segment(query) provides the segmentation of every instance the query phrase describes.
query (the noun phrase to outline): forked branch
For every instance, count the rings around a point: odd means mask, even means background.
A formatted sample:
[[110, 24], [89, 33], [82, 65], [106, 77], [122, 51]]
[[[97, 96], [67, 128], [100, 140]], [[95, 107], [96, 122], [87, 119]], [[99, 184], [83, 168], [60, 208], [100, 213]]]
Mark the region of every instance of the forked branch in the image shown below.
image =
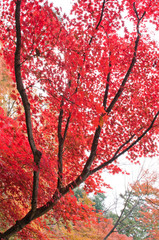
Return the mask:
[[63, 152], [64, 144], [68, 130], [69, 125], [71, 116], [71, 113], [69, 113], [69, 116], [68, 116], [64, 132], [63, 137], [62, 135], [62, 131], [63, 115], [63, 108], [62, 110], [63, 104], [63, 98], [61, 102], [59, 117], [58, 120], [58, 140], [59, 144], [58, 151], [58, 182], [57, 187], [59, 191], [62, 187], [62, 180], [63, 176], [62, 178], [63, 172]]
[[[109, 1], [107, 0], [103, 0], [101, 13], [100, 16], [100, 18], [95, 28], [97, 31], [102, 21], [103, 16], [104, 12], [105, 5], [106, 1]], [[94, 35], [92, 35], [90, 39], [89, 44], [90, 45], [94, 37]]]

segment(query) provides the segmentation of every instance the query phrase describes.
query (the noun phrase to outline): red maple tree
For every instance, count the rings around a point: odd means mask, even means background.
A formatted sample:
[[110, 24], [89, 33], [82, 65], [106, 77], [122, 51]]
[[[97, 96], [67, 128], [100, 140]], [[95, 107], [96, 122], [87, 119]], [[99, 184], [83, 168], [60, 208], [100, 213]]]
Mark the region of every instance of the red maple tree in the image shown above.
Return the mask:
[[[9, 69], [15, 89], [12, 93], [12, 98], [16, 100], [16, 114], [8, 118], [1, 107], [0, 111], [1, 141], [0, 145], [1, 183], [1, 190], [2, 198], [1, 205], [5, 224], [5, 218], [11, 226], [1, 234], [1, 238], [6, 239], [18, 232], [33, 221], [54, 208], [54, 218], [65, 217], [71, 218], [72, 212], [76, 213], [76, 204], [70, 191], [84, 182], [87, 192], [98, 190], [104, 185], [101, 175], [101, 170], [105, 168], [112, 174], [122, 172], [118, 165], [118, 158], [126, 152], [128, 159], [134, 162], [138, 156], [154, 156], [157, 152], [158, 116], [158, 95], [159, 89], [158, 76], [159, 72], [158, 57], [158, 45], [151, 37], [149, 30], [146, 26], [150, 23], [158, 29], [159, 0], [123, 0], [119, 1], [99, 0], [81, 0], [74, 4], [72, 12], [74, 14], [70, 20], [65, 14], [61, 16], [58, 9], [53, 10], [53, 6], [46, 1], [40, 0], [4, 0], [0, 2], [1, 12], [0, 40], [2, 44], [3, 57]], [[132, 28], [130, 30], [127, 22], [131, 23]], [[33, 171], [33, 185], [32, 182], [32, 169]], [[19, 95], [15, 92], [17, 87]], [[28, 208], [31, 201], [31, 209]], [[29, 236], [28, 230], [25, 236]]]

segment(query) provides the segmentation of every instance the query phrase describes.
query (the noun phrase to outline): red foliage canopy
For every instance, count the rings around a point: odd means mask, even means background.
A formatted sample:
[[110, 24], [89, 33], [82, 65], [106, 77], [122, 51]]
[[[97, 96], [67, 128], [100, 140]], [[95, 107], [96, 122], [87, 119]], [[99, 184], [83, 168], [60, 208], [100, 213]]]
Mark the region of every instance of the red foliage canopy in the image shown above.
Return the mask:
[[[159, 69], [158, 59], [159, 51], [157, 43], [151, 37], [150, 30], [148, 26], [151, 22], [158, 31], [159, 0], [144, 0], [140, 1], [124, 0], [119, 1], [99, 0], [82, 0], [74, 4], [71, 19], [65, 16], [61, 16], [57, 8], [53, 11], [52, 5], [42, 0], [14, 0], [8, 1], [4, 0], [0, 2], [1, 12], [0, 40], [2, 44], [4, 58], [19, 92], [18, 98], [13, 94], [13, 99], [17, 99], [17, 111], [14, 119], [7, 117], [1, 109], [1, 141], [0, 146], [1, 156], [0, 163], [2, 167], [0, 174], [2, 180], [1, 185], [5, 196], [11, 195], [18, 198], [19, 203], [28, 209], [28, 201], [32, 198], [30, 211], [26, 210], [26, 215], [2, 235], [3, 238], [11, 236], [22, 229], [33, 220], [41, 216], [57, 205], [58, 201], [68, 192], [85, 181], [85, 186], [88, 192], [100, 189], [102, 182], [99, 170], [106, 168], [113, 174], [122, 171], [118, 166], [118, 158], [127, 152], [127, 157], [134, 162], [138, 156], [152, 156], [157, 153], [158, 115], [159, 105], [158, 101], [159, 85], [158, 81]], [[14, 222], [19, 216], [12, 216], [11, 210], [2, 206], [7, 218], [11, 218]], [[70, 198], [59, 207], [64, 208], [72, 198], [70, 193]], [[32, 188], [31, 184], [31, 174], [32, 168], [34, 172]], [[128, 23], [133, 27], [129, 29]]]

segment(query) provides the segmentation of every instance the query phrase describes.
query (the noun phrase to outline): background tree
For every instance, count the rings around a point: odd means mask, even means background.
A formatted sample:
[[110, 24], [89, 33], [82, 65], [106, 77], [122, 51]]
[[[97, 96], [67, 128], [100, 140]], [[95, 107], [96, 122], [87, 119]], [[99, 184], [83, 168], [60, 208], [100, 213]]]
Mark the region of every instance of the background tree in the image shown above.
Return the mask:
[[[96, 209], [96, 203], [92, 201], [92, 198], [94, 199], [94, 197], [88, 197], [88, 196], [84, 190], [82, 189], [77, 188], [75, 191], [75, 197], [77, 194], [78, 198], [78, 201], [84, 205], [88, 205], [88, 208], [92, 209], [92, 213], [86, 221], [86, 217], [83, 218], [83, 220], [80, 220], [74, 224], [70, 221], [67, 222], [67, 224], [61, 223], [62, 222], [56, 224], [56, 227], [54, 227], [52, 232], [54, 233], [51, 239], [62, 239], [64, 238], [70, 240], [83, 240], [95, 240], [95, 239], [99, 240], [103, 240], [104, 237], [106, 233], [107, 233], [111, 230], [113, 226], [112, 219], [108, 219], [103, 215], [102, 211], [99, 212], [99, 210], [104, 210], [104, 206], [102, 204], [102, 209]], [[117, 239], [125, 240], [132, 239], [131, 237], [127, 237], [127, 236], [123, 234], [119, 234], [116, 230], [115, 232], [113, 232], [109, 238], [110, 240]], [[97, 193], [95, 196], [98, 203], [99, 197], [96, 196], [102, 196], [102, 200], [104, 195], [105, 194]]]
[[[124, 205], [124, 208], [122, 209], [120, 214], [117, 214], [113, 212], [109, 212], [106, 216], [113, 219], [114, 229], [112, 228], [110, 232], [109, 233], [111, 236], [111, 232], [117, 231], [119, 231], [119, 233], [124, 234], [127, 236], [129, 236], [133, 237], [133, 239], [137, 240], [141, 239], [145, 239], [146, 235], [145, 230], [145, 226], [139, 221], [138, 223], [137, 221], [141, 216], [140, 211], [142, 206], [143, 208], [144, 206], [144, 200], [134, 194], [131, 190], [127, 190], [124, 195], [122, 193], [120, 196], [123, 201]], [[107, 239], [107, 238], [108, 237], [104, 238]]]
[[[158, 115], [158, 94], [159, 90], [158, 77], [158, 45], [151, 37], [145, 25], [150, 22], [158, 28], [157, 18], [159, 13], [158, 0], [146, 0], [140, 1], [124, 0], [120, 1], [96, 0], [88, 1], [82, 0], [74, 4], [72, 11], [75, 17], [70, 19], [64, 15], [59, 18], [59, 10], [53, 11], [52, 5], [46, 1], [20, 0], [0, 1], [1, 13], [0, 40], [2, 44], [3, 57], [9, 69], [12, 80], [16, 84], [19, 95], [16, 101], [18, 107], [16, 119], [7, 117], [2, 109], [1, 112], [0, 122], [1, 129], [0, 158], [1, 170], [0, 174], [2, 197], [2, 219], [5, 229], [10, 226], [8, 230], [3, 231], [0, 238], [8, 238], [17, 233], [27, 239], [31, 236], [30, 227], [34, 220], [44, 215], [53, 209], [54, 218], [67, 220], [72, 218], [77, 219], [82, 211], [81, 207], [77, 216], [77, 203], [71, 191], [85, 181], [85, 189], [87, 193], [100, 190], [104, 185], [101, 175], [101, 169], [106, 168], [111, 175], [122, 171], [118, 165], [120, 156], [127, 152], [127, 158], [135, 163], [137, 156], [153, 156], [157, 153]], [[127, 20], [132, 22], [131, 32], [126, 25]], [[123, 30], [122, 36], [118, 30]]]
[[158, 215], [159, 207], [158, 200], [159, 202], [158, 188], [154, 187], [156, 186], [158, 181], [158, 177], [156, 173], [151, 174], [146, 170], [140, 181], [138, 180], [133, 184], [130, 189], [120, 196], [123, 199], [124, 207], [119, 215], [111, 212], [106, 216], [113, 218], [113, 223], [116, 229], [112, 228], [112, 232], [117, 230], [120, 234], [124, 234], [127, 236], [131, 236], [134, 240], [147, 239], [154, 239], [158, 238], [159, 230], [159, 222]]
[[102, 211], [104, 211], [105, 207], [105, 203], [104, 202], [106, 198], [105, 194], [101, 192], [98, 193], [91, 198], [92, 200], [95, 204], [94, 206], [97, 212]]
[[158, 175], [154, 171], [151, 175], [148, 171], [147, 173], [146, 171], [144, 180], [140, 183], [141, 182], [138, 182], [132, 186], [132, 188], [135, 194], [139, 196], [142, 196], [144, 204], [143, 203], [140, 207], [140, 216], [136, 218], [136, 221], [140, 223], [144, 226], [144, 230], [146, 231], [146, 235], [147, 235], [145, 239], [157, 239], [159, 236], [159, 200]]

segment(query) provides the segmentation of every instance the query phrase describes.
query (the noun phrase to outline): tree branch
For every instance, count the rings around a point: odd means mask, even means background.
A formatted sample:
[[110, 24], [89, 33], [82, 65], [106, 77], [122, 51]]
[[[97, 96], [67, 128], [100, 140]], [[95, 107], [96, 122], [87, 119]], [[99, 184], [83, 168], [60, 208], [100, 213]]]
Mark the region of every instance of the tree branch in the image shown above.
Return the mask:
[[132, 135], [129, 139], [130, 140], [128, 140], [120, 146], [112, 158], [106, 162], [102, 164], [90, 171], [89, 175], [91, 175], [98, 171], [102, 169], [113, 162], [122, 155], [129, 150], [141, 140], [150, 130], [153, 126], [159, 114], [159, 112], [157, 112], [157, 113], [153, 119], [149, 127], [134, 141], [126, 148], [121, 152], [118, 155], [118, 152], [132, 140], [135, 136], [136, 135]]
[[[104, 97], [103, 102], [103, 106], [105, 111], [106, 111], [107, 99], [108, 99], [109, 85], [110, 81], [111, 67], [111, 60], [110, 59], [111, 55], [111, 51], [109, 49], [109, 70], [107, 76], [106, 85]], [[107, 32], [105, 31], [107, 38], [108, 40], [109, 38]], [[109, 46], [109, 43], [108, 44]]]
[[[103, 0], [102, 8], [99, 21], [97, 24], [97, 25], [95, 29], [97, 30], [100, 25], [101, 22], [103, 17], [105, 4], [106, 2], [106, 0]], [[94, 37], [94, 35], [90, 38], [89, 45], [90, 45]], [[107, 0], [107, 1], [108, 1], [109, 0]]]
[[125, 203], [124, 206], [124, 207], [121, 212], [120, 215], [117, 220], [113, 227], [105, 237], [103, 240], [105, 240], [113, 233], [115, 229], [118, 225], [123, 214], [125, 210], [130, 197], [130, 192], [128, 197], [129, 198], [127, 198]]
[[100, 135], [101, 131], [101, 128], [98, 124], [98, 127], [96, 129], [92, 145], [91, 150], [90, 156], [89, 157], [86, 163], [82, 173], [85, 174], [83, 173], [87, 174], [90, 170], [90, 168], [96, 155], [97, 148]]
[[16, 36], [17, 40], [16, 42], [15, 61], [14, 65], [15, 67], [15, 74], [17, 86], [17, 88], [22, 99], [23, 105], [25, 112], [26, 123], [27, 129], [28, 138], [31, 149], [34, 156], [34, 162], [36, 163], [38, 170], [34, 171], [33, 186], [32, 205], [32, 212], [33, 214], [37, 206], [38, 185], [39, 181], [39, 167], [40, 161], [42, 154], [39, 150], [37, 150], [34, 140], [32, 130], [31, 116], [30, 111], [30, 104], [22, 81], [21, 72], [20, 56], [21, 54], [21, 35], [20, 16], [20, 12], [21, 0], [17, 0], [16, 5], [15, 17], [16, 25]]
[[60, 190], [62, 187], [62, 182], [63, 166], [62, 160], [63, 154], [63, 150], [64, 144], [66, 137], [68, 129], [71, 116], [71, 113], [69, 113], [69, 116], [68, 116], [64, 132], [64, 134], [62, 137], [62, 128], [63, 112], [63, 108], [62, 110], [63, 104], [63, 100], [62, 98], [61, 106], [58, 123], [58, 139], [59, 143], [58, 156], [58, 184], [57, 188]]
[[[82, 172], [82, 173], [78, 179], [77, 177], [76, 183], [77, 185], [77, 182], [81, 182], [81, 181], [83, 182], [86, 178], [90, 170], [90, 168], [96, 155], [96, 152], [97, 148], [100, 135], [101, 131], [101, 128], [98, 124], [98, 127], [97, 127], [95, 132], [93, 141], [91, 149], [91, 152], [89, 157], [86, 163]], [[105, 3], [107, 1], [103, 0], [102, 8], [101, 13], [100, 19], [96, 27], [96, 31], [97, 30], [102, 20], [104, 11]], [[93, 37], [93, 35], [90, 40], [89, 45], [91, 44]], [[80, 72], [78, 75], [78, 81], [80, 77]], [[84, 63], [85, 61], [85, 55], [84, 57]]]
[[20, 56], [21, 48], [21, 37], [20, 18], [20, 10], [21, 0], [17, 0], [16, 5], [15, 19], [16, 21], [16, 36], [17, 38], [15, 56], [15, 74], [17, 86], [17, 88], [22, 99], [23, 104], [25, 112], [26, 122], [27, 128], [28, 138], [33, 154], [35, 153], [36, 149], [36, 148], [32, 132], [31, 116], [30, 111], [30, 103], [29, 103], [27, 95], [25, 91], [21, 76]]
[[63, 167], [62, 163], [63, 147], [63, 143], [64, 143], [62, 135], [62, 128], [63, 112], [63, 108], [62, 110], [63, 104], [63, 98], [61, 102], [59, 117], [58, 122], [58, 140], [59, 144], [58, 151], [58, 186], [57, 186], [59, 190], [61, 188], [62, 184], [62, 179]]
[[[103, 0], [102, 7], [102, 8], [99, 21], [96, 26], [95, 29], [98, 30], [98, 28], [100, 25], [103, 17], [104, 11], [104, 9], [106, 1], [109, 1], [107, 0]], [[90, 46], [94, 37], [94, 35], [92, 35], [89, 41], [88, 45]], [[82, 75], [78, 72], [77, 84], [78, 83], [79, 83], [80, 78], [81, 76]], [[84, 63], [86, 59], [86, 53], [84, 53], [84, 57], [83, 62]], [[77, 88], [76, 87], [75, 94], [77, 92]]]
[[69, 113], [69, 116], [68, 116], [65, 129], [64, 134], [63, 140], [65, 141], [68, 129], [70, 121], [71, 115], [71, 113]]
[[82, 172], [75, 180], [70, 183], [65, 187], [60, 190], [61, 194], [62, 194], [69, 191], [69, 189], [72, 189], [76, 187], [86, 180], [86, 179], [90, 174], [90, 169], [94, 159], [96, 155], [97, 148], [100, 135], [101, 131], [101, 128], [98, 124], [98, 127], [97, 127], [95, 132], [93, 141], [91, 149], [90, 155], [84, 167]]
[[124, 205], [124, 207], [121, 212], [120, 215], [114, 225], [114, 226], [106, 236], [103, 240], [106, 240], [114, 231], [117, 226], [127, 218], [128, 218], [133, 211], [137, 206], [139, 204], [140, 198], [139, 199], [135, 201], [134, 205], [132, 207], [125, 216], [123, 219], [122, 217], [127, 206], [132, 193], [132, 191], [131, 191], [128, 196]]
[[128, 70], [120, 86], [118, 91], [113, 99], [110, 104], [106, 111], [108, 113], [110, 113], [114, 106], [116, 102], [117, 102], [123, 91], [126, 83], [127, 82], [130, 75], [135, 64], [136, 60], [137, 50], [141, 34], [139, 31], [139, 26], [140, 22], [145, 15], [146, 13], [145, 11], [140, 19], [138, 16], [138, 15], [137, 11], [135, 7], [135, 3], [132, 5], [134, 6], [134, 10], [136, 14], [138, 22], [137, 20], [137, 37], [135, 43], [134, 52], [132, 60]]

